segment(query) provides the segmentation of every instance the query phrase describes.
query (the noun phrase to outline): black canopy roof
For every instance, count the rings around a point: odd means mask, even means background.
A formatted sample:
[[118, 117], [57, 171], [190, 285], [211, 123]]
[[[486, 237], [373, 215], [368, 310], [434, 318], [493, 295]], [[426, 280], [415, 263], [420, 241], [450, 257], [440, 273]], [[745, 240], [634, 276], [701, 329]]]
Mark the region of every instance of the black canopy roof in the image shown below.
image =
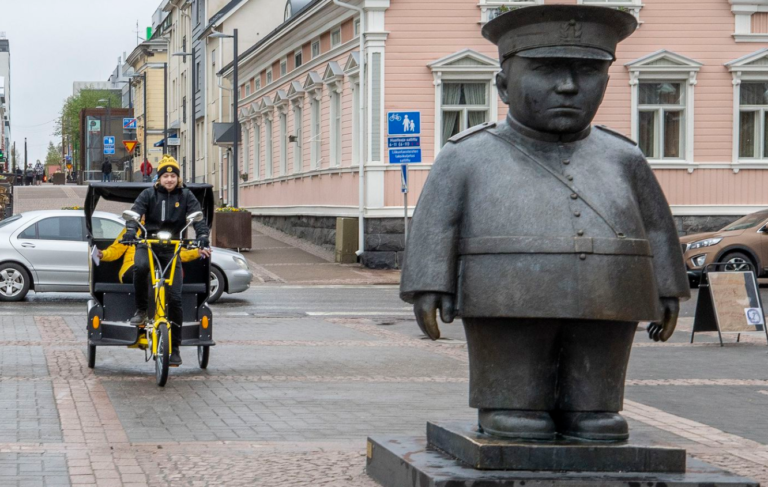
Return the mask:
[[[126, 203], [133, 203], [142, 191], [153, 186], [153, 183], [105, 183], [95, 182], [89, 184], [84, 207], [88, 236], [92, 239], [92, 222], [91, 217], [100, 199]], [[213, 186], [209, 184], [190, 183], [185, 185], [199, 201], [207, 222], [209, 229], [212, 224], [214, 209]]]

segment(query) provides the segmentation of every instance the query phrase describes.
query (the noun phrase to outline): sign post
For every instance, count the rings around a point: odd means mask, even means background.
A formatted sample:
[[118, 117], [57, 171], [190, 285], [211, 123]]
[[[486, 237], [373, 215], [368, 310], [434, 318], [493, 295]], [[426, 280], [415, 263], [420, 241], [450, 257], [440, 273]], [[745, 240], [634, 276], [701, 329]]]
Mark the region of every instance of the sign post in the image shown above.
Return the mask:
[[422, 163], [422, 152], [420, 144], [421, 122], [420, 111], [397, 111], [387, 113], [389, 163], [401, 165], [401, 189], [404, 201], [404, 239], [407, 244], [408, 232], [408, 194], [409, 190], [408, 181], [408, 164]]

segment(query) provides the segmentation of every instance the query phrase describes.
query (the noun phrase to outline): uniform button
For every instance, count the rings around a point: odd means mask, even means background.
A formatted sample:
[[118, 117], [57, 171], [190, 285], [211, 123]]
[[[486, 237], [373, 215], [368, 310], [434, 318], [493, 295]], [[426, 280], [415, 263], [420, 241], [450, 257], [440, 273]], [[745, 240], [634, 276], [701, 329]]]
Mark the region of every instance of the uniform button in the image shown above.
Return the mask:
[[568, 159], [566, 159], [561, 162], [565, 165], [571, 164], [569, 163], [572, 162]]
[[581, 212], [580, 211], [576, 211], [573, 213], [576, 218], [577, 216], [577, 218], [581, 216]]
[[583, 236], [585, 232], [582, 230], [580, 230], [577, 232], [578, 236]]
[[573, 181], [573, 179], [574, 179], [572, 175], [567, 175], [566, 178], [568, 181]]
[[570, 195], [571, 199], [575, 200], [578, 199], [578, 195], [575, 193], [573, 193]]
[[579, 255], [579, 257], [581, 260], [585, 260], [586, 258], [586, 254], [583, 253]]

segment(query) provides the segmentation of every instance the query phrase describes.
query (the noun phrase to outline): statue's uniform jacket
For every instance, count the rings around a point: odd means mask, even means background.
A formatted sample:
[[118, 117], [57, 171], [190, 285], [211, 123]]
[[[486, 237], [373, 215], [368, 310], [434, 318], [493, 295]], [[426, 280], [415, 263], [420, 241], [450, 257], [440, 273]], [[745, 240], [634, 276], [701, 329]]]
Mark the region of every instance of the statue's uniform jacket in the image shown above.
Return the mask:
[[410, 230], [401, 285], [401, 298], [413, 303], [415, 293], [432, 292], [456, 294], [460, 316], [474, 318], [549, 318], [636, 322], [660, 319], [660, 297], [688, 298], [690, 292], [676, 228], [664, 195], [646, 159], [634, 143], [606, 129], [595, 126], [579, 134], [561, 138], [528, 130], [509, 121], [474, 128], [453, 138], [439, 153], [420, 197]]

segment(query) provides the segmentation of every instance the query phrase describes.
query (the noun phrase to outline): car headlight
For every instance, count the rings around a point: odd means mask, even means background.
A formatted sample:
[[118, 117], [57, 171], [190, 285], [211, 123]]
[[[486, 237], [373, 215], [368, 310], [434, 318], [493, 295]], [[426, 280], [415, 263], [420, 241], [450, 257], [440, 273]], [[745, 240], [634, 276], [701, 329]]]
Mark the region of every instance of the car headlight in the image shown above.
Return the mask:
[[690, 250], [707, 247], [716, 245], [721, 242], [722, 238], [711, 238], [689, 243], [687, 249]]
[[699, 255], [692, 258], [691, 261], [695, 268], [696, 267], [700, 267], [704, 265], [706, 259], [706, 255]]
[[245, 259], [241, 257], [237, 256], [233, 256], [233, 259], [238, 266], [245, 270], [248, 270], [248, 265]]
[[158, 239], [163, 240], [170, 240], [172, 236], [171, 233], [172, 232], [165, 231], [161, 231], [157, 233], [157, 235]]

